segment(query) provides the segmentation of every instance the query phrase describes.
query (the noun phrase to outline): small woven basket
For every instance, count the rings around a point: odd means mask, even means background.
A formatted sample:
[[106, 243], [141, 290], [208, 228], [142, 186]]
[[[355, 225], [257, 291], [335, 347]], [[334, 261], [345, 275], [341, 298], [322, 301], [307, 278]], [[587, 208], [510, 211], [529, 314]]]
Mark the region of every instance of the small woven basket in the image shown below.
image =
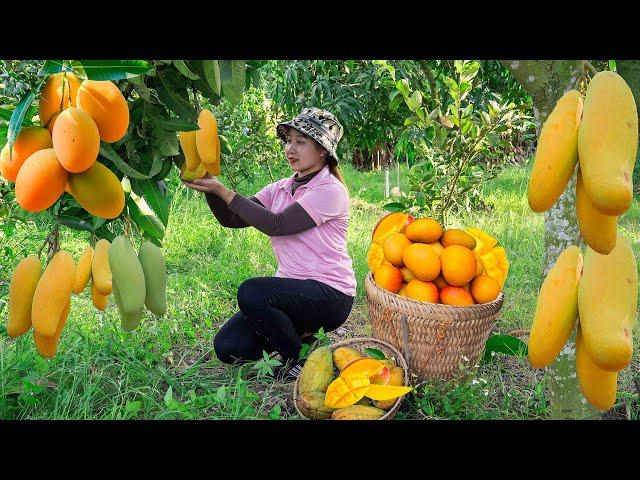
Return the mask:
[[[368, 356], [364, 348], [375, 348], [383, 352], [386, 358], [394, 361], [397, 366], [401, 367], [404, 371], [404, 386], [409, 386], [409, 380], [408, 365], [401, 353], [392, 345], [382, 340], [368, 337], [362, 337], [341, 341], [330, 345], [331, 352], [340, 347], [351, 347], [358, 351], [364, 356]], [[395, 414], [403, 401], [404, 395], [397, 399], [393, 406], [381, 417], [377, 420], [384, 420], [392, 418]], [[300, 375], [295, 382], [293, 392], [293, 399], [295, 408], [301, 418], [305, 419], [307, 418], [300, 410], [298, 406], [298, 388]]]
[[370, 272], [366, 275], [365, 284], [373, 337], [384, 340], [398, 348], [406, 359], [410, 372], [421, 381], [437, 378], [450, 379], [459, 369], [461, 364], [475, 365], [482, 354], [488, 337], [503, 304], [503, 296], [502, 292], [494, 302], [463, 307], [421, 302], [392, 293], [378, 286]]

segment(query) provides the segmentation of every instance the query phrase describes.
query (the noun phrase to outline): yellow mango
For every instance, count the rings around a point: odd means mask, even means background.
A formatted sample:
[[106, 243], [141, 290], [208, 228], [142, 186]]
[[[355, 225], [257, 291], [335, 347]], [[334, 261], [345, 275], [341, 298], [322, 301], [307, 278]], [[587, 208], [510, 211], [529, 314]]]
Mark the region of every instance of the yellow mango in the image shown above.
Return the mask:
[[45, 127], [27, 127], [21, 129], [10, 152], [8, 142], [3, 148], [1, 153], [2, 157], [2, 161], [0, 161], [0, 174], [11, 182], [15, 182], [19, 171], [27, 158], [32, 154], [39, 150], [52, 148], [52, 142], [50, 133]]
[[364, 397], [367, 391], [371, 385], [369, 379], [365, 377], [349, 377], [345, 378], [339, 375], [327, 388], [324, 405], [333, 408], [343, 408], [353, 405]]
[[579, 326], [576, 341], [576, 371], [581, 391], [585, 397], [592, 405], [601, 410], [607, 411], [615, 404], [618, 372], [610, 372], [602, 369], [597, 366], [590, 357], [584, 344], [581, 328]]
[[[402, 386], [404, 383], [404, 370], [400, 366], [396, 366], [391, 369], [391, 377], [389, 381], [388, 385], [395, 386]], [[393, 398], [388, 400], [380, 400], [374, 401], [374, 406], [382, 409], [387, 410], [391, 408], [396, 402], [398, 398]]]
[[92, 301], [95, 307], [99, 310], [104, 311], [108, 303], [108, 295], [103, 295], [97, 290], [95, 286], [95, 282], [92, 282], [91, 289]]
[[75, 107], [77, 92], [81, 84], [81, 80], [72, 72], [62, 72], [50, 75], [40, 92], [39, 109], [39, 118], [42, 125], [45, 126], [62, 111], [70, 107]]
[[539, 293], [528, 344], [528, 355], [530, 363], [533, 368], [543, 368], [551, 364], [565, 345], [571, 334], [578, 316], [578, 287], [582, 270], [583, 258], [580, 249], [576, 246], [570, 246], [561, 253], [544, 280]]
[[112, 291], [112, 277], [108, 257], [108, 251], [111, 243], [105, 239], [100, 239], [96, 244], [92, 264], [92, 277], [97, 291], [103, 295], [109, 295]]
[[387, 412], [379, 408], [362, 405], [354, 405], [349, 407], [336, 410], [332, 413], [331, 418], [333, 420], [375, 420], [385, 415]]
[[51, 259], [39, 281], [34, 294], [32, 306], [32, 323], [35, 331], [39, 334], [45, 336], [51, 336], [55, 335], [61, 316], [69, 301], [75, 281], [75, 264], [72, 255], [61, 249]]
[[81, 293], [85, 288], [91, 276], [91, 272], [93, 257], [93, 249], [91, 246], [87, 246], [78, 261], [76, 269], [76, 277], [74, 283], [73, 292], [77, 294]]
[[318, 391], [325, 392], [331, 383], [333, 378], [333, 366], [332, 353], [329, 347], [320, 347], [311, 352], [301, 371], [298, 382], [298, 388], [301, 393], [312, 391]]
[[181, 148], [185, 158], [186, 170], [195, 170], [201, 162], [201, 160], [198, 154], [196, 143], [196, 131], [179, 132], [179, 140]]
[[206, 109], [202, 109], [198, 118], [198, 125], [200, 129], [196, 131], [196, 143], [198, 154], [202, 162], [206, 164], [219, 164], [220, 160], [218, 147], [219, 141], [217, 123], [216, 119], [213, 113]]
[[539, 213], [546, 211], [555, 203], [565, 189], [575, 170], [578, 159], [578, 132], [583, 105], [582, 97], [577, 90], [570, 90], [561, 97], [543, 125], [537, 145], [533, 166], [528, 185], [528, 202], [532, 211]]
[[388, 400], [395, 399], [406, 394], [412, 390], [412, 388], [403, 386], [381, 385], [371, 384], [369, 388], [365, 393], [365, 396], [373, 400]]
[[51, 358], [55, 356], [62, 330], [66, 324], [70, 310], [70, 298], [60, 316], [55, 333], [51, 336], [40, 335], [34, 328], [34, 343], [39, 354], [44, 357]]
[[638, 281], [637, 266], [631, 244], [618, 232], [615, 248], [607, 255], [602, 255], [587, 247], [584, 264], [584, 268], [578, 294], [578, 304], [582, 331], [586, 348], [591, 358], [601, 369], [609, 371], [619, 371], [627, 366], [631, 360], [633, 349], [632, 333], [635, 322], [638, 296]]
[[206, 175], [207, 171], [203, 163], [198, 164], [195, 170], [188, 170], [186, 161], [182, 166], [180, 174], [180, 178], [185, 181], [189, 181], [202, 178]]
[[621, 215], [630, 207], [632, 200], [632, 178], [638, 145], [638, 115], [634, 98], [631, 90], [623, 78], [615, 72], [605, 71], [596, 74], [589, 83], [584, 104], [583, 116], [579, 131], [578, 139], [579, 159], [585, 190], [594, 207], [605, 215]]
[[333, 352], [333, 362], [341, 372], [344, 368], [352, 362], [363, 357], [361, 353], [355, 349], [350, 347], [337, 347]]
[[358, 359], [352, 362], [341, 371], [340, 376], [345, 378], [350, 377], [364, 377], [369, 378], [379, 373], [386, 365], [384, 361], [366, 357], [364, 358]]
[[71, 194], [78, 203], [88, 212], [97, 217], [108, 219], [112, 219], [117, 217], [122, 213], [125, 203], [125, 194], [120, 180], [115, 173], [100, 162], [96, 161], [93, 165], [83, 172], [69, 175], [68, 184], [68, 188]]
[[580, 232], [586, 244], [590, 246], [595, 252], [606, 255], [610, 253], [616, 245], [617, 231], [617, 216], [612, 216], [601, 213], [598, 209], [594, 207], [585, 191], [581, 171], [582, 170], [578, 169], [576, 188], [576, 213]]
[[32, 302], [35, 291], [42, 274], [42, 270], [40, 261], [38, 257], [34, 255], [30, 255], [23, 259], [17, 266], [12, 276], [9, 287], [9, 310], [7, 324], [7, 332], [10, 337], [15, 338], [27, 332], [32, 327]]

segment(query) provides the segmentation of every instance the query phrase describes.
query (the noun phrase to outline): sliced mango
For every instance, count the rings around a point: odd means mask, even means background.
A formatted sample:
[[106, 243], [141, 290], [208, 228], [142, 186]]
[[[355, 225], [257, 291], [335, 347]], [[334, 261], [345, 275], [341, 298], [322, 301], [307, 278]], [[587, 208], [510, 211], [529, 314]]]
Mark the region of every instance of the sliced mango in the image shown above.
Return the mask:
[[390, 400], [404, 395], [413, 389], [410, 387], [387, 385], [381, 385], [371, 384], [364, 395], [365, 396], [373, 400]]
[[355, 404], [364, 397], [370, 385], [369, 379], [365, 377], [352, 377], [346, 378], [339, 376], [328, 387], [325, 397], [324, 406], [334, 408], [344, 408]]
[[340, 377], [344, 378], [355, 377], [364, 377], [368, 379], [382, 370], [386, 366], [385, 362], [371, 358], [364, 358], [355, 360], [351, 363], [341, 372]]

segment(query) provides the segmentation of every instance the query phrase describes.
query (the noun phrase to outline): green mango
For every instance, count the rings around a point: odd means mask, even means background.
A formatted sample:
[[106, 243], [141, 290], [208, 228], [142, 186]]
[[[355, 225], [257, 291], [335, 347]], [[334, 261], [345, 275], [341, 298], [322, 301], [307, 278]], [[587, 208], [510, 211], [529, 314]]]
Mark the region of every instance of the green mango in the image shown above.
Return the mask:
[[117, 286], [123, 310], [126, 316], [135, 315], [144, 307], [146, 295], [146, 286], [144, 273], [136, 252], [128, 239], [123, 234], [116, 237], [110, 245], [108, 255], [114, 289]]
[[128, 314], [124, 310], [121, 298], [116, 284], [113, 284], [113, 294], [116, 304], [118, 308], [121, 319], [121, 328], [125, 331], [131, 331], [135, 329], [139, 324], [142, 317], [143, 310], [141, 307], [138, 311]]
[[167, 278], [165, 260], [161, 249], [154, 244], [148, 241], [144, 241], [141, 246], [139, 251], [138, 258], [142, 267], [144, 274], [146, 289], [145, 306], [153, 313], [159, 316], [165, 315], [167, 308], [166, 290], [167, 284]]

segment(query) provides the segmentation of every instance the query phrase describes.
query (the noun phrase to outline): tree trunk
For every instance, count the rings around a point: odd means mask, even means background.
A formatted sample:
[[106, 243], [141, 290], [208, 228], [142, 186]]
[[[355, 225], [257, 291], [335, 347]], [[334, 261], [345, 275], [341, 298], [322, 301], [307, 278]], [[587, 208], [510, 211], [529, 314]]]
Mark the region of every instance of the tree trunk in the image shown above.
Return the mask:
[[[640, 119], [640, 61], [636, 60], [618, 60], [616, 66], [617, 71], [624, 79], [632, 90], [638, 111], [639, 117]], [[633, 178], [634, 179], [640, 178], [640, 149], [638, 149], [634, 171]], [[638, 182], [635, 187], [636, 192], [640, 192], [640, 182]]]
[[[573, 88], [581, 72], [581, 62], [577, 60], [553, 61], [506, 60], [501, 62], [532, 97], [536, 128], [538, 137], [542, 126], [553, 109], [558, 100], [564, 93]], [[595, 417], [595, 409], [589, 405], [580, 391], [575, 366], [575, 328], [569, 340], [557, 359], [547, 369], [547, 373], [550, 407], [550, 418], [555, 419], [579, 419]], [[575, 210], [575, 183], [576, 179], [575, 174], [565, 191], [551, 209], [544, 213], [544, 259], [543, 278], [545, 277], [561, 252], [570, 245], [579, 245], [579, 232]]]

